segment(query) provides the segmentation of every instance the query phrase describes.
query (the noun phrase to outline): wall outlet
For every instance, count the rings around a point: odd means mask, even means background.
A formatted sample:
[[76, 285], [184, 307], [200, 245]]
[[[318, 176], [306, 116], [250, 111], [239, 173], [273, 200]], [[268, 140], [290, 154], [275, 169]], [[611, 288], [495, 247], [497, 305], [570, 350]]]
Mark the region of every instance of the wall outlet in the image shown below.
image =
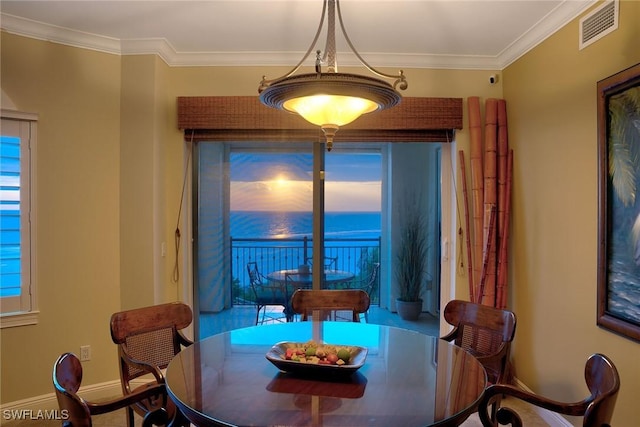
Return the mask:
[[91, 346], [89, 345], [85, 345], [80, 347], [80, 361], [87, 361], [91, 360]]

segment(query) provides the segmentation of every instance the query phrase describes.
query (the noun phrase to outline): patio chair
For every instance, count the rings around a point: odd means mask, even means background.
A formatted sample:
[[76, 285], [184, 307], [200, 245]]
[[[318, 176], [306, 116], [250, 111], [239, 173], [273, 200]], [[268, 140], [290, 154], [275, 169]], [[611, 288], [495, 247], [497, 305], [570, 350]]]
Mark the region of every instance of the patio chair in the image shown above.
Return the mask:
[[[325, 257], [324, 260], [324, 269], [325, 271], [330, 270], [337, 270], [337, 262], [338, 258], [337, 256], [335, 257]], [[308, 257], [304, 259], [306, 264], [308, 264], [312, 269], [313, 263], [313, 259], [312, 257]]]
[[[112, 315], [110, 323], [112, 340], [118, 347], [118, 355], [122, 388], [124, 396], [165, 382], [163, 371], [176, 354], [184, 347], [192, 345], [192, 341], [183, 335], [182, 330], [186, 328], [192, 323], [193, 315], [191, 308], [186, 304], [179, 302], [173, 302], [119, 312]], [[133, 411], [144, 417], [149, 411], [155, 409], [144, 402], [140, 402], [127, 408], [127, 419], [129, 427], [134, 427], [134, 418]], [[177, 425], [188, 425], [173, 403], [169, 398], [166, 409], [169, 416], [176, 419]], [[135, 387], [133, 381], [139, 378], [143, 379], [151, 376], [151, 380]]]
[[314, 311], [319, 311], [322, 319], [329, 318], [332, 314], [334, 319], [336, 311], [349, 311], [352, 313], [351, 320], [354, 322], [360, 322], [359, 314], [364, 313], [369, 309], [370, 301], [368, 294], [364, 291], [359, 289], [329, 290], [321, 290], [299, 289], [293, 293], [291, 303], [293, 312], [301, 315], [301, 321], [307, 321]]
[[557, 401], [523, 390], [511, 385], [499, 384], [488, 387], [479, 403], [479, 415], [484, 427], [493, 427], [498, 423], [504, 425], [510, 424], [514, 427], [519, 427], [523, 425], [521, 418], [513, 408], [505, 407], [499, 408], [495, 416], [495, 422], [489, 417], [488, 408], [494, 401], [502, 396], [506, 396], [510, 399], [518, 399], [541, 408], [561, 414], [572, 416], [583, 416], [583, 427], [610, 427], [617, 396], [620, 386], [620, 380], [618, 372], [614, 364], [607, 356], [596, 353], [589, 357], [585, 366], [585, 378], [587, 386], [591, 394], [581, 401], [571, 403]]
[[[380, 267], [380, 263], [374, 263], [370, 265], [370, 269], [367, 276], [360, 280], [356, 280], [348, 283], [348, 289], [361, 289], [365, 291], [369, 296], [371, 302], [375, 301], [374, 300], [374, 293], [376, 289], [378, 283], [378, 279]], [[368, 309], [364, 314], [365, 321], [369, 322], [368, 321]]]
[[[285, 288], [285, 284], [274, 281], [270, 281], [260, 272], [256, 262], [247, 262], [247, 270], [250, 281], [250, 285], [254, 296], [256, 308], [256, 325], [261, 324], [265, 322], [267, 307], [275, 305], [283, 307], [283, 312], [287, 315], [288, 300]], [[262, 311], [262, 317], [259, 316]]]
[[145, 414], [142, 423], [142, 427], [149, 427], [153, 425], [166, 425], [169, 420], [166, 409], [167, 397], [164, 384], [156, 384], [152, 386], [114, 399], [92, 402], [86, 400], [77, 394], [81, 385], [83, 373], [81, 362], [73, 353], [63, 353], [54, 363], [52, 379], [60, 411], [65, 411], [66, 417], [62, 423], [62, 427], [92, 427], [92, 416], [106, 413], [125, 408], [144, 401], [146, 406], [155, 408]]

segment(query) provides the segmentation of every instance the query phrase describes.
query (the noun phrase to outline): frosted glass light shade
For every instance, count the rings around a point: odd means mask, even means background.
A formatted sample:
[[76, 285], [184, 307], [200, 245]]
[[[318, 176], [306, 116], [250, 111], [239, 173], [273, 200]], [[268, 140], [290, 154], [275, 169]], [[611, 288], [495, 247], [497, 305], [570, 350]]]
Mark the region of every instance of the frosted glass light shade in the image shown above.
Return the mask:
[[321, 127], [328, 125], [339, 127], [352, 122], [363, 114], [392, 107], [398, 104], [401, 99], [400, 95], [389, 83], [375, 78], [345, 73], [318, 73], [287, 77], [273, 82], [261, 92], [260, 99], [263, 105], [296, 113], [311, 123]]
[[318, 126], [329, 125], [334, 125], [339, 127], [350, 123], [362, 115], [377, 110], [380, 106], [375, 102], [364, 98], [352, 96], [321, 94], [308, 96], [289, 99], [283, 103], [283, 108], [289, 111], [297, 113], [309, 122]]

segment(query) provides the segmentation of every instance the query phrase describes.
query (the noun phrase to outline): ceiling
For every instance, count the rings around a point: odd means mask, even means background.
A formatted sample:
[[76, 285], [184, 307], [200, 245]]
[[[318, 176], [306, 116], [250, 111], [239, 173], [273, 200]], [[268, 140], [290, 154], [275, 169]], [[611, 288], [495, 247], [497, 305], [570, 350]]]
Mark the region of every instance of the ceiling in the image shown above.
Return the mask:
[[[158, 53], [170, 66], [203, 65], [283, 65], [292, 67], [299, 62], [311, 44], [319, 24], [323, 4], [321, 0], [262, 0], [156, 1], [150, 0], [128, 1], [21, 1], [1, 0], [0, 5], [1, 29], [20, 35], [122, 55]], [[359, 54], [373, 67], [387, 67], [475, 69], [502, 69], [508, 65], [594, 4], [596, 0], [342, 0], [340, 7], [348, 35]], [[336, 35], [338, 65], [360, 65], [344, 41], [336, 17]], [[323, 32], [315, 49], [325, 50]]]

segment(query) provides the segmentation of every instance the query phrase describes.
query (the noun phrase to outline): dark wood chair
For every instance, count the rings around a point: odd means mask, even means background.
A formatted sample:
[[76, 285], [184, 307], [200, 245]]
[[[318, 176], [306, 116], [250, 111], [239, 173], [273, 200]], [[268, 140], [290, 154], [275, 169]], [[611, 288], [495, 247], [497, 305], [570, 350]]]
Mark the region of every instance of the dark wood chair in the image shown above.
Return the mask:
[[[250, 286], [254, 296], [256, 308], [256, 325], [264, 323], [266, 316], [266, 310], [267, 306], [282, 306], [285, 315], [288, 307], [287, 300], [287, 294], [285, 290], [285, 283], [271, 282], [260, 272], [256, 262], [247, 262], [247, 270], [250, 281]], [[262, 317], [259, 316], [262, 311]]]
[[62, 427], [92, 427], [92, 416], [106, 413], [125, 408], [145, 400], [147, 406], [155, 408], [144, 416], [142, 426], [147, 427], [154, 425], [165, 425], [169, 422], [168, 415], [165, 409], [167, 400], [164, 384], [158, 384], [118, 398], [99, 402], [91, 402], [87, 401], [77, 394], [81, 384], [83, 373], [81, 362], [73, 353], [64, 353], [56, 361], [53, 368], [53, 384], [61, 415], [64, 419], [62, 423]]
[[514, 427], [519, 427], [523, 425], [520, 417], [514, 409], [506, 407], [499, 408], [495, 417], [495, 422], [490, 419], [488, 408], [498, 398], [502, 396], [519, 399], [533, 405], [558, 413], [571, 416], [583, 416], [583, 427], [610, 427], [617, 396], [620, 386], [620, 380], [618, 372], [614, 364], [607, 356], [600, 354], [593, 354], [588, 359], [585, 366], [585, 378], [587, 386], [591, 394], [579, 402], [567, 403], [553, 400], [517, 388], [511, 385], [499, 384], [488, 387], [479, 403], [479, 415], [484, 427], [492, 427], [499, 424], [505, 425], [510, 424]]
[[487, 373], [488, 381], [493, 384], [508, 382], [509, 378], [508, 367], [511, 343], [514, 337], [516, 328], [516, 317], [513, 312], [484, 305], [460, 300], [452, 300], [444, 308], [444, 319], [455, 328], [449, 333], [441, 338], [450, 341], [474, 355], [483, 365]]
[[[191, 308], [186, 304], [179, 302], [173, 302], [124, 311], [113, 314], [110, 321], [112, 341], [118, 345], [118, 354], [122, 389], [125, 396], [165, 382], [163, 371], [176, 354], [184, 347], [191, 345], [192, 341], [184, 336], [182, 330], [186, 328], [192, 323], [193, 315]], [[151, 409], [145, 402], [141, 402], [127, 409], [127, 420], [130, 427], [134, 426], [134, 411], [143, 416]], [[176, 418], [178, 425], [188, 425], [172, 402], [168, 400], [166, 409], [170, 417]], [[133, 388], [131, 383], [134, 379], [149, 375], [153, 376], [153, 380], [137, 387]]]
[[322, 313], [320, 318], [328, 318], [332, 313], [335, 319], [335, 312], [342, 311], [348, 311], [352, 313], [351, 320], [355, 322], [360, 322], [360, 314], [366, 313], [370, 304], [370, 300], [369, 296], [365, 291], [357, 289], [331, 290], [320, 290], [298, 289], [293, 293], [291, 303], [294, 313], [301, 315], [301, 321], [307, 321], [314, 311], [318, 311]]

